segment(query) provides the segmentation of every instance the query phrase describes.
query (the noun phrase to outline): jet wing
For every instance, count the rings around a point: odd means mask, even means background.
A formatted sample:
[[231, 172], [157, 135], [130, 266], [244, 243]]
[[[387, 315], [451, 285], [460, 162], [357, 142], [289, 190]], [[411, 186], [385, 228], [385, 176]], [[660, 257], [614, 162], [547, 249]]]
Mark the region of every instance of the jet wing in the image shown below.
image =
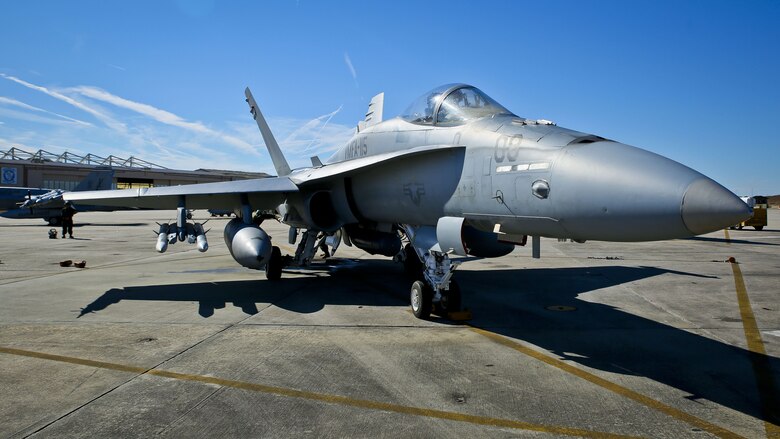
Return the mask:
[[64, 200], [86, 204], [167, 210], [179, 208], [182, 198], [187, 209], [240, 209], [242, 195], [246, 195], [251, 205], [256, 209], [273, 208], [284, 201], [287, 193], [297, 192], [298, 188], [288, 177], [267, 178], [176, 186], [76, 192], [64, 193]]
[[430, 154], [444, 154], [463, 149], [463, 146], [440, 145], [431, 145], [381, 154], [295, 171], [290, 176], [177, 186], [77, 192], [68, 192], [63, 195], [64, 200], [93, 205], [142, 208], [164, 210], [175, 209], [181, 205], [180, 200], [184, 199], [183, 205], [190, 209], [240, 209], [242, 196], [246, 195], [252, 208], [264, 210], [274, 208], [283, 202], [287, 194], [299, 191], [299, 186], [334, 178], [340, 178], [397, 160]]
[[298, 185], [303, 185], [336, 176], [344, 176], [361, 171], [365, 170], [374, 166], [387, 163], [391, 161], [429, 154], [437, 154], [451, 152], [466, 148], [463, 146], [441, 145], [428, 145], [409, 149], [379, 154], [325, 165], [321, 167], [312, 168], [293, 173], [290, 177], [292, 181]]

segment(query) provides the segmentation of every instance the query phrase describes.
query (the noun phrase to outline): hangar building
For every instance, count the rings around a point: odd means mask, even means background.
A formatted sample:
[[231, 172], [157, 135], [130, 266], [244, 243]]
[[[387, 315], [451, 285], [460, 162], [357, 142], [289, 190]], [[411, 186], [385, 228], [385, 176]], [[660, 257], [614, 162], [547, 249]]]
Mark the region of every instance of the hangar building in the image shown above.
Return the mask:
[[192, 171], [169, 169], [165, 167], [133, 157], [123, 158], [113, 156], [103, 157], [92, 154], [80, 155], [67, 152], [57, 154], [42, 150], [32, 153], [13, 147], [8, 150], [0, 150], [0, 186], [9, 187], [28, 187], [71, 190], [95, 168], [109, 166], [114, 169], [114, 189], [167, 186], [237, 180], [268, 177], [269, 174], [209, 169], [199, 169]]

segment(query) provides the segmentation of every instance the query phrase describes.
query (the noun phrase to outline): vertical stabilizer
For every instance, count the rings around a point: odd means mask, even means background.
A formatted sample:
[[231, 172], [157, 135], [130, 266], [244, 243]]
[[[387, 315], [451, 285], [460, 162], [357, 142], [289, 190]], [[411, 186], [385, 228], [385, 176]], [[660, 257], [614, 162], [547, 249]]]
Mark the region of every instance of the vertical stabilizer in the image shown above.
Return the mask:
[[102, 167], [104, 168], [97, 168], [89, 173], [72, 191], [82, 191], [105, 190], [112, 189], [113, 184], [114, 170], [110, 168]]
[[383, 111], [384, 93], [382, 92], [373, 97], [370, 102], [365, 116], [365, 120], [358, 123], [358, 131], [361, 131], [366, 128], [379, 123], [383, 121]]
[[245, 91], [246, 100], [250, 107], [250, 111], [258, 126], [277, 172], [278, 176], [285, 176], [291, 174], [291, 169], [283, 155], [278, 144], [275, 139], [256, 102], [253, 97], [248, 86]]

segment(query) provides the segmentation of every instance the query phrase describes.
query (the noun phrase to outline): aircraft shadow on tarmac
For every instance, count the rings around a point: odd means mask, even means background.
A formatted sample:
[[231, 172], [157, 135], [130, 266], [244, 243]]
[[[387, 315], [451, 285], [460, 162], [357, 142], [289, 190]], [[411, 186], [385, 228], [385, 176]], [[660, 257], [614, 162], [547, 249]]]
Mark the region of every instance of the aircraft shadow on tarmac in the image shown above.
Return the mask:
[[745, 244], [767, 246], [776, 246], [780, 244], [776, 243], [764, 242], [753, 241], [741, 239], [733, 239], [717, 238], [697, 236], [697, 237], [686, 238], [688, 240], [710, 242], [728, 243], [733, 244]]
[[[638, 316], [609, 305], [584, 300], [589, 292], [664, 274], [680, 276], [680, 282], [689, 282], [703, 276], [650, 267], [603, 266], [599, 267], [518, 270], [510, 271], [462, 271], [459, 279], [462, 290], [473, 293], [463, 300], [470, 305], [475, 317], [472, 324], [543, 348], [561, 357], [595, 369], [621, 374], [641, 376], [688, 393], [691, 400], [705, 399], [760, 419], [780, 419], [776, 397], [769, 396], [774, 402], [763, 401], [757, 387], [756, 375], [761, 373], [764, 387], [771, 387], [773, 370], [775, 383], [780, 366], [778, 358], [758, 354], [691, 332]], [[567, 312], [551, 311], [546, 308], [552, 305], [575, 306], [576, 311]], [[764, 397], [776, 391], [771, 388], [763, 388]], [[742, 326], [730, 326], [742, 337]]]
[[[401, 290], [408, 288], [399, 282], [398, 294], [391, 297], [387, 294], [377, 294], [376, 287], [381, 287], [381, 281], [371, 280], [376, 277], [398, 276], [398, 269], [382, 261], [368, 261], [359, 264], [341, 263], [335, 259], [335, 264], [315, 264], [312, 270], [283, 270], [304, 276], [283, 279], [277, 282], [266, 281], [262, 272], [258, 272], [259, 280], [216, 282], [127, 287], [108, 291], [82, 309], [78, 317], [97, 312], [122, 301], [182, 301], [199, 303], [199, 315], [206, 318], [211, 317], [216, 309], [223, 309], [229, 302], [251, 316], [258, 313], [257, 303], [270, 303], [281, 308], [300, 313], [311, 313], [319, 311], [326, 305], [387, 306], [405, 306], [409, 296]], [[198, 270], [205, 273], [210, 270]]]
[[[510, 270], [459, 270], [457, 277], [463, 291], [464, 305], [473, 311], [472, 325], [538, 346], [556, 355], [587, 367], [619, 374], [640, 376], [686, 392], [691, 400], [705, 399], [760, 419], [778, 420], [776, 396], [762, 402], [755, 376], [764, 374], [763, 386], [771, 385], [773, 371], [780, 371], [780, 361], [776, 358], [753, 353], [714, 339], [638, 316], [606, 304], [586, 301], [587, 293], [660, 275], [680, 276], [683, 281], [694, 281], [705, 276], [650, 267], [593, 266], [589, 267]], [[327, 305], [408, 306], [409, 281], [391, 261], [366, 261], [332, 271], [328, 274], [313, 272], [311, 276], [284, 279], [278, 282], [260, 280], [148, 286], [109, 290], [84, 308], [79, 316], [100, 311], [113, 304], [128, 300], [197, 301], [200, 315], [207, 318], [230, 302], [248, 314], [258, 314], [257, 303], [269, 303], [292, 312], [313, 313]], [[555, 305], [574, 307], [575, 311], [563, 312], [548, 310]], [[772, 395], [773, 389], [764, 388], [763, 396]], [[742, 327], [733, 328], [741, 334]], [[442, 323], [455, 324], [442, 319]]]

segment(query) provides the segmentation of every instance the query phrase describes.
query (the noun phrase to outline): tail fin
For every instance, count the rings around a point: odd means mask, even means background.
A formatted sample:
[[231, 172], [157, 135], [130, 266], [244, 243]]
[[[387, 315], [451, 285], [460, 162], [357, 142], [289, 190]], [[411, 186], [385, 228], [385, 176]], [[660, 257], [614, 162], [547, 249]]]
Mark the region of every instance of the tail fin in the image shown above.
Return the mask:
[[114, 173], [113, 169], [103, 167], [105, 168], [98, 168], [89, 173], [72, 191], [81, 191], [104, 190], [112, 189]]
[[255, 120], [260, 130], [278, 175], [279, 176], [285, 176], [291, 173], [291, 169], [281, 151], [279, 146], [274, 137], [257, 104], [253, 97], [248, 86], [245, 91], [246, 100], [250, 107], [250, 112]]

